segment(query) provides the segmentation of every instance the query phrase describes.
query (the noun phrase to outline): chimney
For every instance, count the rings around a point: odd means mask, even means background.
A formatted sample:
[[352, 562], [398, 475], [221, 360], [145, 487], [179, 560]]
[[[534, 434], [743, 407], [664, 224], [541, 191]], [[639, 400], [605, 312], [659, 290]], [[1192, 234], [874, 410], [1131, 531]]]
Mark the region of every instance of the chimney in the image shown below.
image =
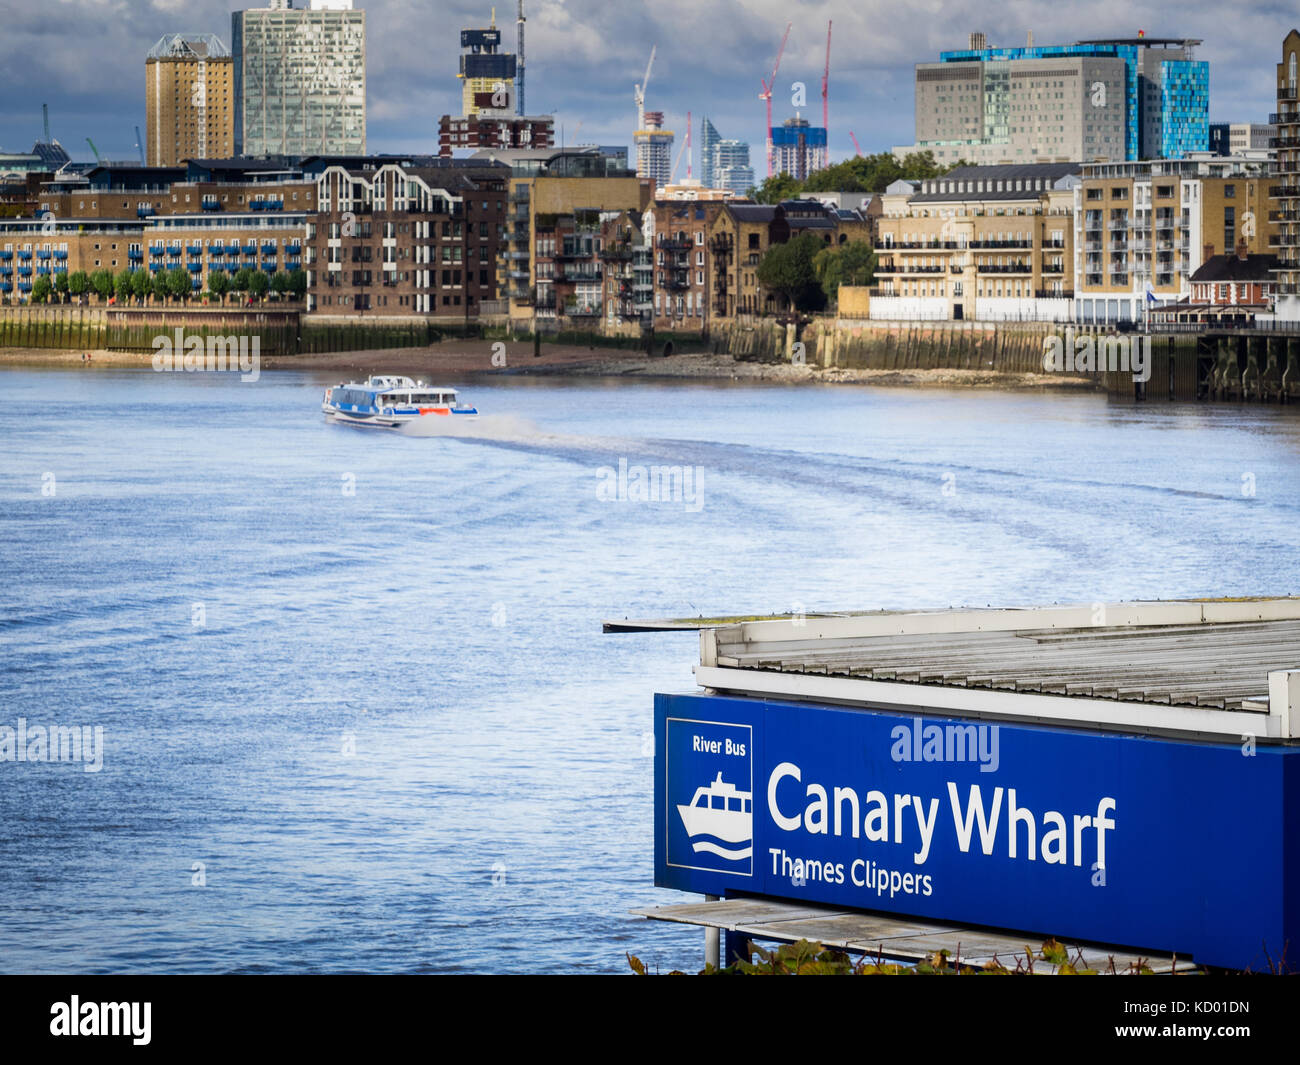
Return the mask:
[[1214, 256], [1215, 252], [1215, 245], [1211, 243], [1206, 243], [1203, 248], [1203, 262], [1206, 262]]
[[1237, 252], [1238, 259], [1243, 262], [1247, 261], [1247, 243], [1244, 237], [1243, 237], [1238, 241]]
[[1034, 48], [1034, 40], [1033, 33], [1032, 29], [1027, 32], [1027, 43], [1026, 47], [1030, 49]]

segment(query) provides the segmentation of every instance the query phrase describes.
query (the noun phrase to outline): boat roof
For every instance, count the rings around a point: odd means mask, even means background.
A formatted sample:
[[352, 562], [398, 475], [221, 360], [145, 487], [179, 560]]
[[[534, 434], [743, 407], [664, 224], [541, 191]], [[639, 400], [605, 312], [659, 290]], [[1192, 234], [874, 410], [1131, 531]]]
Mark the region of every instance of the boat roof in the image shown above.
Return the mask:
[[372, 390], [381, 392], [399, 390], [405, 391], [417, 390], [455, 395], [459, 394], [455, 388], [419, 382], [406, 377], [386, 376], [372, 376], [364, 382], [349, 382], [335, 387], [342, 388], [352, 388]]

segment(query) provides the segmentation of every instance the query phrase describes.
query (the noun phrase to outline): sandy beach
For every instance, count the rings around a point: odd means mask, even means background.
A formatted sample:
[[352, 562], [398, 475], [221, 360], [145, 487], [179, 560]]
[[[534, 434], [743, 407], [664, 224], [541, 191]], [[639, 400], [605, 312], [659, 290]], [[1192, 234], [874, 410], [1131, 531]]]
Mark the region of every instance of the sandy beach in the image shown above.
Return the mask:
[[[1091, 391], [1097, 385], [1089, 379], [1052, 374], [1013, 374], [982, 370], [934, 369], [851, 369], [740, 361], [723, 354], [686, 354], [652, 358], [641, 352], [544, 343], [537, 358], [530, 342], [504, 342], [504, 349], [491, 341], [450, 340], [427, 347], [263, 357], [260, 370], [328, 371], [341, 379], [356, 378], [372, 373], [400, 373], [432, 380], [466, 374], [505, 374], [665, 378], [793, 384], [865, 384], [885, 386]], [[11, 349], [0, 349], [0, 366], [83, 368], [89, 372], [106, 367], [150, 367], [151, 354], [98, 350]]]

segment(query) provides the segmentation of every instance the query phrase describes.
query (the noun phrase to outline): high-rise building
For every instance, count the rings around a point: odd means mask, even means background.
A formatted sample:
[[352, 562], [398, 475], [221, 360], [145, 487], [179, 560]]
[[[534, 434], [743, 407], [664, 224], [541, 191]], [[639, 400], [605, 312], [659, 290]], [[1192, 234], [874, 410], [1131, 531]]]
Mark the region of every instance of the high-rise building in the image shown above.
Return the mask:
[[675, 137], [674, 132], [663, 128], [664, 114], [659, 111], [645, 111], [644, 116], [644, 128], [636, 131], [634, 138], [637, 155], [637, 177], [653, 179], [659, 186], [667, 185], [670, 181], [672, 165], [671, 152]]
[[702, 188], [715, 188], [715, 149], [721, 139], [717, 130], [708, 118], [704, 117], [701, 121], [700, 132], [700, 156], [701, 162], [700, 177]]
[[714, 148], [713, 171], [713, 186], [743, 196], [756, 184], [754, 171], [750, 163], [750, 147], [747, 142], [736, 139], [723, 139], [718, 141]]
[[191, 158], [228, 157], [234, 153], [234, 115], [233, 66], [231, 54], [215, 35], [173, 33], [162, 37], [146, 55], [146, 161], [148, 166], [176, 166]]
[[[519, 111], [517, 89], [522, 83], [522, 65], [515, 54], [501, 51], [502, 31], [495, 26], [495, 11], [489, 28], [465, 29], [461, 31], [461, 53], [458, 75], [462, 83], [462, 112], [459, 116], [443, 115], [439, 124], [439, 154], [449, 158], [455, 149], [547, 149], [554, 143], [554, 119], [550, 116], [526, 116]], [[522, 34], [522, 6], [519, 34]]]
[[232, 43], [236, 105], [234, 126], [235, 152], [249, 156], [330, 154], [335, 155], [366, 155], [366, 79], [365, 12], [353, 9], [352, 0], [311, 0], [310, 8], [293, 8], [288, 0], [269, 0], [269, 7], [232, 13]]
[[1199, 40], [1140, 37], [1081, 41], [1066, 45], [989, 48], [973, 35], [970, 49], [941, 53], [938, 63], [918, 63], [915, 69], [916, 143], [895, 148], [896, 155], [929, 150], [940, 163], [1020, 164], [1055, 161], [1107, 162], [1156, 158], [1178, 158], [1209, 148], [1208, 63], [1192, 58]]
[[772, 128], [771, 132], [775, 163], [775, 172], [788, 174], [797, 180], [803, 181], [814, 171], [825, 168], [828, 164], [827, 130], [822, 127], [814, 127], [805, 119], [797, 116], [783, 122], [782, 126]]
[[500, 52], [501, 32], [494, 24], [486, 29], [467, 29], [461, 31], [461, 48], [459, 76], [462, 82], [462, 117], [475, 117], [483, 110], [496, 117], [512, 117], [518, 114], [516, 103], [517, 58], [514, 54]]
[[1277, 112], [1270, 117], [1278, 132], [1271, 145], [1277, 150], [1272, 168], [1273, 182], [1269, 190], [1270, 220], [1277, 224], [1277, 277], [1275, 310], [1278, 318], [1294, 321], [1300, 320], [1300, 69], [1300, 32], [1293, 28], [1284, 39], [1281, 62], [1276, 65]]

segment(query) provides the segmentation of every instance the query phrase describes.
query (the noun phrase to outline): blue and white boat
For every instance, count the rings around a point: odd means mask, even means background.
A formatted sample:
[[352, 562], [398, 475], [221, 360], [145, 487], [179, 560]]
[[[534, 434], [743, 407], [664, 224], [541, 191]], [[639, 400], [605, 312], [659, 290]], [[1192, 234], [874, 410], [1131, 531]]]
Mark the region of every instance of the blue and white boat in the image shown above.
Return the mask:
[[337, 423], [391, 429], [396, 429], [425, 417], [477, 417], [478, 409], [460, 402], [457, 391], [449, 388], [433, 386], [405, 377], [372, 375], [363, 383], [341, 384], [325, 391], [321, 408], [327, 419]]

